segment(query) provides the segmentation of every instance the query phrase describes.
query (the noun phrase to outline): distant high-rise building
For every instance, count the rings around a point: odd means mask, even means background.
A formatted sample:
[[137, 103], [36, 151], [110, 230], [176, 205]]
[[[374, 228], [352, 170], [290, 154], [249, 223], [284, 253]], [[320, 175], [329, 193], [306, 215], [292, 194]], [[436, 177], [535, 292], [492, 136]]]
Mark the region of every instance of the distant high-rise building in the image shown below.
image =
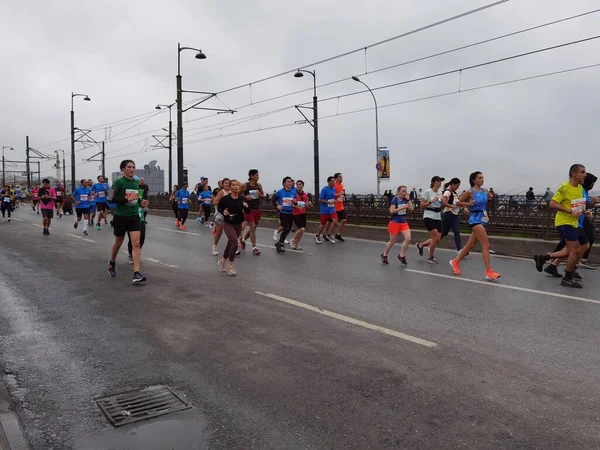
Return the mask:
[[[165, 174], [163, 169], [156, 165], [157, 161], [151, 161], [150, 163], [143, 166], [143, 169], [136, 169], [136, 176], [144, 178], [145, 182], [149, 187], [149, 193], [152, 195], [156, 195], [165, 192]], [[113, 172], [111, 175], [112, 182], [123, 176], [123, 172]]]

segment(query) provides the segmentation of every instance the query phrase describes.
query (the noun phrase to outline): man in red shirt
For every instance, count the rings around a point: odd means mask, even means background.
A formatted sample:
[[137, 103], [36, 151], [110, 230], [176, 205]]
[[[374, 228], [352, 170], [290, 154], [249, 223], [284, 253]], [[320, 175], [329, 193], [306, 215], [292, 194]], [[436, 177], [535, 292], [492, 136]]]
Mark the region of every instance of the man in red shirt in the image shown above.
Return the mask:
[[343, 243], [345, 240], [342, 236], [343, 231], [346, 223], [347, 222], [346, 213], [344, 205], [345, 197], [345, 191], [343, 183], [343, 177], [341, 173], [334, 174], [335, 182], [335, 214], [337, 217], [338, 225], [339, 227], [338, 232], [335, 236], [335, 239]]
[[65, 188], [64, 188], [59, 180], [57, 180], [54, 188], [56, 195], [56, 197], [54, 201], [54, 206], [55, 206], [58, 217], [62, 217], [62, 211], [63, 201], [66, 197], [65, 192]]

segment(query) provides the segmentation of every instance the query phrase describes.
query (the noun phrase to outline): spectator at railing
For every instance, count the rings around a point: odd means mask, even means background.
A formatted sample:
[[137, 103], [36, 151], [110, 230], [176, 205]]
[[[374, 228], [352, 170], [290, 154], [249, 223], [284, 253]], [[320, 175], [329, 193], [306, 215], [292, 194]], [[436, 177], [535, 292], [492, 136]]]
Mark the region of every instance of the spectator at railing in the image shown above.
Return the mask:
[[535, 200], [535, 195], [533, 189], [533, 187], [530, 187], [526, 194], [527, 206], [528, 208], [532, 208], [534, 206]]

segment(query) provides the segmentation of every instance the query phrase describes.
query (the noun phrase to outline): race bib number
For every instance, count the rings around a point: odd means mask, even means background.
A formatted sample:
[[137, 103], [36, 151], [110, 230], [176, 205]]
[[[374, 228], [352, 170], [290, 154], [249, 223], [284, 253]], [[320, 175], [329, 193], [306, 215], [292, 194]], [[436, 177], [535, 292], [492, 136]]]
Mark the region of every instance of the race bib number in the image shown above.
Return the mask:
[[206, 198], [201, 201], [204, 201], [202, 202], [206, 204], [210, 204], [212, 203], [212, 199], [210, 198]]
[[183, 204], [187, 204], [188, 202], [188, 198], [182, 198], [182, 202]]
[[80, 196], [80, 200], [81, 202], [85, 202], [88, 201], [88, 195], [83, 194], [81, 195]]
[[334, 206], [335, 204], [335, 199], [329, 199], [328, 201], [328, 205], [330, 206]]
[[343, 202], [344, 201], [344, 197], [343, 195], [339, 195], [337, 198], [338, 203], [339, 202]]
[[484, 225], [485, 224], [489, 222], [489, 217], [487, 211], [484, 210], [483, 213], [481, 221]]
[[585, 198], [581, 198], [579, 199], [575, 199], [571, 201], [571, 207], [572, 211], [576, 211], [583, 212], [585, 209], [586, 204], [586, 200]]
[[106, 194], [105, 192], [98, 192], [97, 195], [98, 198], [104, 198]]
[[250, 189], [249, 194], [252, 198], [253, 199], [258, 199], [259, 197], [259, 191], [257, 190], [251, 190]]
[[59, 192], [56, 192], [57, 197], [61, 197], [63, 194], [63, 192], [61, 191], [57, 191]]
[[128, 202], [130, 204], [135, 204], [137, 203], [139, 194], [137, 189], [126, 189], [125, 192], [125, 198]]
[[306, 203], [301, 201], [299, 202], [298, 203], [298, 207], [302, 209], [306, 207]]
[[7, 203], [11, 201], [9, 197], [5, 197], [2, 199], [4, 200], [2, 201]]
[[293, 201], [294, 199], [290, 197], [284, 197], [282, 200], [282, 205], [286, 207], [292, 207], [293, 205]]

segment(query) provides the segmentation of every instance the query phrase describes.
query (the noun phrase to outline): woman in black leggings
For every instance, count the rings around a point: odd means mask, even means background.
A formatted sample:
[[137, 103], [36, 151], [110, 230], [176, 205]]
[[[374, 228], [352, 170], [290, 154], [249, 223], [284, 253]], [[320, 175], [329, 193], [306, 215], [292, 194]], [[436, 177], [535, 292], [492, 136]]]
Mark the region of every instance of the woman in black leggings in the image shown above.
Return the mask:
[[14, 192], [10, 190], [12, 189], [7, 184], [0, 193], [0, 208], [2, 215], [3, 220], [7, 211], [8, 213], [8, 221], [12, 220], [11, 219], [11, 213], [13, 209], [14, 196]]
[[217, 263], [221, 272], [225, 272], [225, 262], [229, 260], [227, 271], [230, 276], [235, 276], [236, 274], [233, 263], [238, 246], [238, 240], [241, 234], [242, 224], [244, 220], [244, 213], [250, 213], [248, 205], [239, 195], [241, 183], [236, 180], [231, 180], [230, 185], [231, 193], [222, 197], [219, 201], [218, 205], [218, 209], [223, 212], [224, 219], [223, 226], [223, 230], [227, 237], [228, 241], [224, 251], [223, 256]]
[[171, 208], [174, 213], [176, 221], [176, 226], [179, 226], [179, 221], [178, 204], [175, 198], [175, 193], [179, 190], [179, 186], [174, 184], [173, 189], [173, 190], [169, 198], [169, 202], [171, 203]]

